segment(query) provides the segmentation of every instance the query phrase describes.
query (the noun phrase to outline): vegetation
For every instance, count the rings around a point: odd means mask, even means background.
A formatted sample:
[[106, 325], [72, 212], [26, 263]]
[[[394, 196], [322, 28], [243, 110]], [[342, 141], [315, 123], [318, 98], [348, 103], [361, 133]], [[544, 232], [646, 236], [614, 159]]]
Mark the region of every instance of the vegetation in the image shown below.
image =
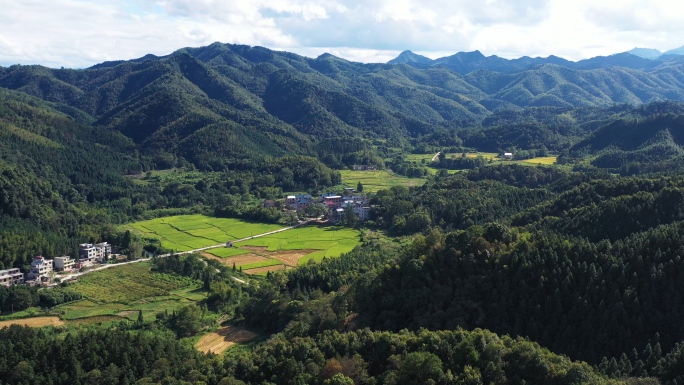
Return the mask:
[[[684, 364], [683, 283], [684, 177], [681, 172], [684, 104], [651, 100], [684, 98], [676, 78], [682, 61], [654, 62], [652, 70], [609, 68], [603, 58], [584, 63], [588, 70], [551, 65], [528, 68], [536, 59], [496, 63], [475, 53], [435, 66], [359, 64], [324, 55], [314, 60], [263, 48], [220, 44], [183, 50], [168, 56], [106, 63], [82, 71], [21, 65], [0, 69], [0, 268], [17, 267], [26, 272], [32, 256], [76, 255], [78, 243], [107, 240], [134, 259], [146, 251], [162, 255], [235, 241], [235, 247], [214, 248], [212, 255], [173, 255], [85, 274], [75, 283], [52, 289], [0, 288], [0, 308], [12, 317], [46, 315], [41, 306], [62, 318], [36, 317], [33, 326], [53, 325], [39, 330], [16, 326], [0, 329], [0, 377], [4, 383], [203, 384], [485, 384], [681, 384]], [[371, 193], [371, 220], [359, 224], [346, 214], [343, 227], [306, 226], [252, 239], [298, 219], [295, 214], [260, 204], [292, 192], [320, 193], [344, 186]], [[220, 342], [220, 332], [244, 327], [264, 335], [263, 339], [216, 356], [195, 351], [204, 334]], [[320, 216], [325, 208], [314, 206], [301, 215]], [[378, 167], [378, 171], [351, 171], [358, 164]], [[496, 158], [501, 152], [513, 152], [513, 161]]]
[[161, 246], [165, 249], [181, 252], [216, 245], [265, 233], [284, 228], [280, 225], [248, 222], [241, 220], [229, 218], [219, 218], [196, 214], [157, 218], [158, 219], [136, 222], [129, 226], [138, 231], [142, 237], [153, 238], [161, 241]]

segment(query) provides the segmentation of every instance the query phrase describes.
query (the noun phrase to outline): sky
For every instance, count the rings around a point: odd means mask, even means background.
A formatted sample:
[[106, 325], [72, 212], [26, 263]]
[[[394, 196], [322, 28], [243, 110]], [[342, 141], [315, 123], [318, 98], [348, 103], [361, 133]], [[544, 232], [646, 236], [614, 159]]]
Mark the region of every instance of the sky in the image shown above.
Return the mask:
[[386, 62], [406, 49], [435, 59], [459, 52], [479, 50], [484, 54], [510, 58], [553, 55], [575, 60], [627, 51], [635, 47], [657, 48], [663, 51], [684, 46], [684, 6], [670, 0], [396, 0], [0, 0], [0, 66], [19, 64], [40, 64], [50, 67], [84, 68], [104, 61], [132, 59], [148, 54], [165, 55], [184, 47], [200, 47], [216, 42], [255, 45], [315, 57], [326, 52], [349, 60], [363, 62]]

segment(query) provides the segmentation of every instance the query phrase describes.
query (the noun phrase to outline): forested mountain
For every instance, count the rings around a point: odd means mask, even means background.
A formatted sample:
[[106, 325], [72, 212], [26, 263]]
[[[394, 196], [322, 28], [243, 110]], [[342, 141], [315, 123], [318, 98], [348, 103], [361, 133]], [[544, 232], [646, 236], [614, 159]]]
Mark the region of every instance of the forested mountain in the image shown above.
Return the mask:
[[684, 62], [684, 58], [679, 57], [681, 51], [673, 50], [663, 53], [657, 50], [635, 48], [629, 51], [606, 56], [600, 56], [575, 62], [552, 55], [545, 58], [539, 57], [523, 57], [515, 59], [505, 59], [496, 55], [486, 56], [479, 51], [467, 52], [459, 52], [453, 55], [436, 59], [432, 59], [407, 51], [402, 52], [397, 58], [390, 60], [387, 64], [407, 64], [419, 68], [443, 67], [462, 74], [480, 70], [484, 70], [507, 73], [528, 70], [540, 65], [553, 64], [568, 68], [585, 70], [615, 67], [622, 67], [640, 70], [647, 70]]
[[[496, 109], [535, 106], [608, 106], [618, 103], [640, 104], [656, 100], [684, 100], [683, 64], [675, 55], [648, 68], [629, 67], [619, 60], [600, 66], [568, 66], [561, 59], [513, 71], [504, 71], [498, 68], [471, 68], [460, 72], [447, 66], [434, 66], [424, 69], [401, 64], [363, 64], [350, 62], [327, 54], [314, 59], [263, 48], [215, 43], [207, 47], [183, 49], [165, 57], [147, 56], [137, 60], [104, 63], [84, 70], [50, 69], [38, 66], [13, 66], [0, 71], [0, 86], [25, 92], [51, 102], [58, 102], [80, 109], [95, 118], [97, 124], [118, 130], [147, 147], [172, 148], [184, 140], [191, 147], [201, 143], [201, 138], [225, 131], [242, 146], [228, 152], [229, 156], [244, 156], [256, 148], [275, 155], [285, 152], [306, 153], [318, 138], [353, 135], [399, 139], [429, 132], [437, 127], [459, 127], [477, 125]], [[468, 61], [482, 54], [456, 54], [453, 58]]]

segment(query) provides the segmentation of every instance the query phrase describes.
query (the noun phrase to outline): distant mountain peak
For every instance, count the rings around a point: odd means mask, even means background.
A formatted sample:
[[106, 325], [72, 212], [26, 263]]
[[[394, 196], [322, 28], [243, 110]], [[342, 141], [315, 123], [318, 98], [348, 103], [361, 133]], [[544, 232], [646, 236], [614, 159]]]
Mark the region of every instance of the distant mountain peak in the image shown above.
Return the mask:
[[663, 53], [663, 55], [684, 55], [684, 46], [682, 46], [677, 48], [669, 50]]
[[405, 50], [396, 58], [389, 61], [388, 64], [397, 64], [404, 63], [421, 64], [429, 65], [433, 62], [432, 59], [426, 57], [415, 53], [409, 50]]
[[660, 51], [656, 49], [648, 48], [642, 48], [636, 47], [628, 51], [624, 52], [625, 53], [631, 54], [642, 58], [649, 59], [656, 59], [662, 55], [663, 53]]

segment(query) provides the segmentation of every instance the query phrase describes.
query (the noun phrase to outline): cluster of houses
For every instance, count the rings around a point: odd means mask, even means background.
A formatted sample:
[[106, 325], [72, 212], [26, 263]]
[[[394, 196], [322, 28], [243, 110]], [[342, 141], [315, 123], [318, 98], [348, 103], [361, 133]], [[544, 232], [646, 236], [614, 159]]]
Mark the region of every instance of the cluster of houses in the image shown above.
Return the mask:
[[53, 259], [47, 259], [42, 256], [35, 256], [31, 263], [30, 270], [25, 274], [21, 272], [19, 268], [15, 268], [0, 270], [0, 285], [7, 286], [22, 284], [32, 286], [49, 284], [52, 280], [53, 272], [68, 272], [77, 271], [84, 267], [92, 265], [95, 263], [105, 263], [111, 259], [119, 257], [117, 254], [113, 254], [111, 245], [106, 242], [94, 244], [85, 243], [79, 245], [79, 255], [77, 261], [69, 256], [56, 257]]
[[308, 194], [290, 195], [286, 197], [286, 204], [291, 210], [301, 211], [311, 204], [318, 203], [325, 205], [327, 212], [328, 221], [335, 224], [343, 220], [345, 209], [352, 207], [355, 214], [359, 220], [364, 221], [370, 218], [370, 208], [367, 196], [356, 194], [352, 188], [345, 188], [345, 195], [330, 193], [323, 194], [319, 197], [314, 197]]

